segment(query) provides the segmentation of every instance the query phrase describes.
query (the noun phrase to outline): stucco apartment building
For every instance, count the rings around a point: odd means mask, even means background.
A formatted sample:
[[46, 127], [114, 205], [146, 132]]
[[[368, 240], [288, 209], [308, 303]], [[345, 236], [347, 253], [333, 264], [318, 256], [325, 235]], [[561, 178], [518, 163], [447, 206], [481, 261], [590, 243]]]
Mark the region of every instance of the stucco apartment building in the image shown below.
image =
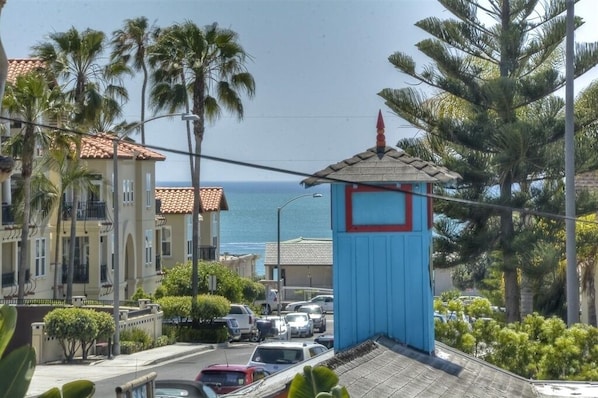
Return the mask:
[[[121, 299], [129, 298], [139, 288], [152, 293], [163, 279], [163, 267], [187, 261], [190, 252], [191, 230], [191, 212], [180, 212], [192, 204], [192, 197], [180, 196], [172, 205], [170, 198], [177, 189], [156, 189], [155, 172], [157, 165], [166, 159], [164, 155], [146, 148], [127, 138], [118, 141], [117, 160], [118, 181], [114, 181], [114, 161], [113, 134], [98, 134], [82, 136], [80, 164], [92, 174], [93, 189], [80, 193], [79, 205], [73, 210], [73, 190], [68, 188], [63, 194], [61, 215], [55, 207], [49, 217], [32, 219], [30, 230], [30, 263], [26, 268], [25, 298], [62, 298], [66, 292], [66, 256], [69, 246], [72, 210], [77, 212], [75, 249], [75, 263], [73, 279], [73, 294], [104, 300], [113, 300], [115, 289], [119, 289]], [[18, 254], [21, 246], [20, 225], [15, 222], [13, 196], [20, 174], [20, 162], [17, 158], [12, 175], [1, 184], [2, 212], [0, 216], [0, 255], [2, 271], [1, 299], [16, 298], [18, 293]], [[219, 212], [228, 209], [222, 188], [201, 189], [204, 204], [200, 224], [200, 260], [218, 260], [220, 227]], [[9, 59], [9, 83], [14, 82], [17, 76], [44, 66], [36, 59]], [[20, 115], [5, 115], [13, 119], [7, 123], [3, 139], [21, 131]], [[119, 225], [114, 224], [114, 184], [118, 184]], [[114, 254], [117, 247], [120, 260], [120, 278], [114, 279]], [[58, 171], [46, 170], [48, 176], [55, 184], [61, 179]], [[119, 242], [114, 242], [115, 228], [119, 228]], [[39, 148], [38, 160], [43, 153]], [[56, 227], [60, 219], [60, 229]]]

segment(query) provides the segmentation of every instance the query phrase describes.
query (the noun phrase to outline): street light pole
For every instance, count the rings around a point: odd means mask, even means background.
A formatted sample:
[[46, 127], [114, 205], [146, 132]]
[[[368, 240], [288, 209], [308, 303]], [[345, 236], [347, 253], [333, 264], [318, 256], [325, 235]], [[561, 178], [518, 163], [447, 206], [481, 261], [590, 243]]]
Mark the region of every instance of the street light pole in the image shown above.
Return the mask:
[[118, 164], [118, 145], [121, 139], [129, 133], [144, 124], [157, 119], [176, 116], [180, 116], [183, 121], [194, 121], [199, 119], [198, 115], [186, 113], [175, 113], [171, 114], [160, 115], [147, 119], [132, 126], [123, 133], [116, 136], [113, 140], [113, 202], [114, 234], [114, 238], [113, 277], [114, 280], [113, 285], [114, 292], [113, 297], [113, 316], [115, 323], [115, 330], [112, 351], [114, 356], [120, 355], [120, 332], [119, 328], [120, 314], [120, 227], [119, 212], [120, 214]]
[[278, 291], [277, 306], [278, 315], [280, 316], [281, 312], [282, 290], [281, 289], [281, 249], [281, 230], [280, 226], [281, 214], [281, 210], [286, 206], [292, 202], [298, 199], [306, 197], [320, 198], [323, 195], [319, 193], [312, 194], [306, 194], [300, 195], [289, 200], [282, 205], [277, 208], [277, 287]]

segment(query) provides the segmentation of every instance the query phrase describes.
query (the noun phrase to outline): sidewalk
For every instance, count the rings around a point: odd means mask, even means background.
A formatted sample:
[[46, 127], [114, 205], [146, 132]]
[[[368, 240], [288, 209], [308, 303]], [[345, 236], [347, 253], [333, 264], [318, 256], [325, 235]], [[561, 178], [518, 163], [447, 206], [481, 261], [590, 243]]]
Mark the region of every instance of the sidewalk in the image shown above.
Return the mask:
[[177, 344], [160, 347], [128, 355], [120, 355], [110, 359], [103, 357], [91, 356], [90, 360], [96, 359], [98, 360], [87, 364], [41, 364], [36, 366], [26, 397], [35, 397], [54, 387], [61, 387], [66, 383], [76, 380], [85, 380], [96, 381], [136, 371], [146, 372], [145, 367], [150, 367], [159, 363], [209, 350], [215, 349], [217, 345], [185, 343], [177, 343]]

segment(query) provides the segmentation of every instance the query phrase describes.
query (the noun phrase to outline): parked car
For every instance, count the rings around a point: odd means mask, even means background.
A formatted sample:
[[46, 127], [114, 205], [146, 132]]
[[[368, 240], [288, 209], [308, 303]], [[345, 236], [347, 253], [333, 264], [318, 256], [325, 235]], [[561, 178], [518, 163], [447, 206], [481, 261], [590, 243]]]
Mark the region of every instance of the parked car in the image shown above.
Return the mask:
[[308, 314], [313, 323], [313, 328], [321, 333], [326, 331], [326, 327], [327, 319], [325, 314], [320, 306], [316, 304], [307, 304], [299, 307], [298, 312], [303, 312]]
[[178, 380], [154, 380], [154, 398], [161, 398], [185, 397], [189, 398], [217, 398], [218, 394], [210, 387], [199, 381], [185, 380]]
[[282, 340], [290, 340], [291, 336], [290, 332], [290, 328], [286, 321], [284, 317], [274, 316], [266, 316], [268, 317], [258, 318], [256, 323], [259, 333], [259, 341], [263, 341], [267, 338], [276, 338]]
[[299, 301], [290, 303], [286, 305], [285, 309], [292, 311], [297, 311], [302, 305], [311, 304], [316, 304], [320, 306], [324, 312], [333, 312], [333, 307], [334, 299], [333, 295], [318, 295], [307, 301]]
[[333, 348], [334, 344], [334, 335], [330, 334], [322, 334], [314, 339], [314, 343], [315, 342], [324, 346], [328, 348], [329, 349]]
[[229, 341], [241, 341], [241, 331], [238, 323], [236, 319], [232, 317], [228, 317], [217, 318], [213, 320], [213, 323], [225, 325], [227, 329], [229, 334]]
[[281, 340], [291, 340], [291, 329], [286, 320], [284, 316], [280, 316], [274, 315], [276, 316], [267, 316], [266, 319], [270, 319], [272, 327], [271, 330], [271, 335], [270, 337]]
[[313, 322], [310, 318], [308, 314], [303, 312], [293, 312], [285, 315], [285, 319], [287, 323], [291, 329], [291, 336], [304, 337], [302, 336], [309, 337], [313, 336]]
[[269, 373], [263, 367], [238, 364], [214, 364], [202, 369], [195, 380], [200, 381], [206, 385], [210, 386], [218, 395], [227, 394], [246, 386], [269, 375]]
[[231, 304], [230, 307], [229, 312], [225, 317], [236, 319], [240, 329], [241, 333], [241, 339], [254, 341], [258, 341], [258, 334], [257, 327], [255, 323], [256, 317], [252, 310], [247, 305], [241, 304]]
[[283, 370], [298, 363], [316, 356], [326, 351], [326, 347], [320, 344], [305, 342], [297, 342], [282, 341], [278, 342], [273, 342], [263, 343], [256, 346], [250, 358], [248, 366], [263, 366], [267, 372], [274, 373]]

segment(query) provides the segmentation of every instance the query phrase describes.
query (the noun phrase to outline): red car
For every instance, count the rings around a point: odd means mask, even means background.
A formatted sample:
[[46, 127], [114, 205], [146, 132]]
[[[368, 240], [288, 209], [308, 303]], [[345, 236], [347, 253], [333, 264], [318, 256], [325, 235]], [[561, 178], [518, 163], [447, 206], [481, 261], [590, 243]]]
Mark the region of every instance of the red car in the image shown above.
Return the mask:
[[270, 374], [263, 367], [235, 364], [215, 364], [205, 368], [196, 376], [196, 381], [200, 381], [209, 386], [219, 394], [227, 394], [263, 378]]

